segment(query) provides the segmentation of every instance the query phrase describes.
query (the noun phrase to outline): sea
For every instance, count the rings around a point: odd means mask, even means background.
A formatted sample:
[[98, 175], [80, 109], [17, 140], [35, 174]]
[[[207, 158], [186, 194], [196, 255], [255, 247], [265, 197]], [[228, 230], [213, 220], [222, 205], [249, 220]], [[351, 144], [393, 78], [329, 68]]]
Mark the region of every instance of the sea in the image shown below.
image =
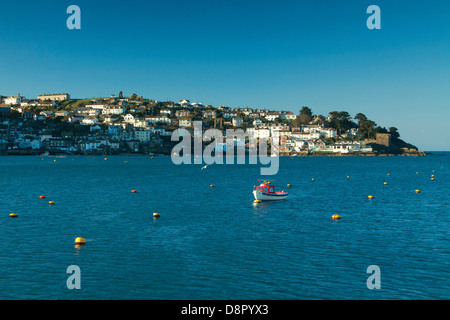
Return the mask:
[[[214, 164], [209, 166], [189, 164], [174, 165], [170, 156], [59, 156], [0, 157], [0, 300], [366, 300], [450, 299], [450, 152], [433, 152], [425, 157], [281, 157], [277, 175], [261, 176], [261, 164]], [[267, 178], [277, 189], [290, 193], [288, 199], [274, 202], [253, 203], [252, 189]], [[75, 246], [76, 237], [85, 238], [85, 245]], [[16, 213], [19, 217], [11, 218], [9, 213]], [[342, 219], [332, 220], [337, 213]]]

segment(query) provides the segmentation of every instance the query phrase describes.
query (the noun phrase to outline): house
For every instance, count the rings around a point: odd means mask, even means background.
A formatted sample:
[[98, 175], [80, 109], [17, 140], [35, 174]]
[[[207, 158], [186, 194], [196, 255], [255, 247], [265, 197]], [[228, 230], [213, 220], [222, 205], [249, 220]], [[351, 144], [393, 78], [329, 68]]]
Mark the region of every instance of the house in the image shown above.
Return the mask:
[[275, 119], [280, 118], [280, 114], [277, 112], [270, 112], [266, 114], [265, 117], [268, 121], [275, 121]]
[[[320, 138], [321, 136], [320, 132], [302, 132], [298, 134], [300, 141], [301, 140], [316, 140]], [[295, 135], [296, 137], [297, 135], [297, 134]]]
[[319, 130], [321, 137], [328, 138], [332, 138], [336, 136], [337, 134], [337, 133], [336, 129], [332, 128], [324, 128]]
[[216, 119], [216, 117], [217, 115], [215, 110], [206, 110], [202, 112], [202, 114], [203, 118], [208, 119]]
[[126, 109], [125, 107], [121, 106], [111, 106], [107, 105], [106, 107], [105, 105], [101, 112], [104, 115], [120, 115], [125, 113]]
[[43, 115], [48, 118], [51, 117], [55, 116], [54, 115], [54, 113], [53, 112], [49, 110], [44, 110], [46, 111], [42, 111], [41, 110], [40, 115]]
[[52, 101], [59, 101], [68, 100], [70, 99], [70, 95], [66, 93], [61, 93], [57, 94], [43, 94], [38, 96], [37, 99], [43, 101], [49, 100]]
[[14, 95], [10, 96], [5, 99], [4, 100], [4, 104], [9, 105], [17, 105], [21, 103], [27, 99], [19, 94], [18, 95]]
[[88, 107], [80, 107], [75, 110], [75, 114], [85, 115], [92, 116], [97, 116], [101, 113], [100, 112], [99, 110]]
[[172, 114], [172, 110], [168, 109], [162, 109], [161, 111], [160, 109], [160, 114], [163, 115], [170, 116]]
[[59, 111], [55, 112], [55, 116], [60, 117], [64, 117], [69, 116], [69, 112], [64, 110]]
[[351, 146], [347, 144], [339, 143], [335, 143], [337, 144], [333, 144], [333, 152], [336, 153], [349, 153], [351, 150]]
[[87, 108], [97, 109], [101, 111], [106, 108], [110, 106], [109, 105], [99, 104], [90, 104], [92, 105], [88, 105], [84, 106]]
[[232, 124], [234, 127], [238, 127], [242, 125], [244, 122], [242, 118], [240, 117], [233, 117], [232, 120]]
[[254, 137], [260, 139], [266, 139], [270, 138], [271, 134], [270, 129], [266, 128], [255, 128], [254, 133]]
[[71, 139], [65, 139], [61, 137], [53, 137], [47, 140], [49, 143], [48, 147], [52, 149], [66, 150], [67, 149], [73, 145], [73, 140]]
[[84, 118], [79, 122], [83, 125], [94, 125], [98, 123], [99, 122], [97, 117], [86, 117]]
[[192, 115], [192, 113], [190, 111], [186, 110], [179, 110], [175, 112], [175, 116], [179, 118], [180, 117], [187, 117]]
[[226, 119], [232, 119], [233, 117], [237, 117], [238, 114], [235, 112], [226, 112], [223, 114], [223, 118]]
[[26, 121], [31, 120], [33, 117], [33, 113], [31, 112], [23, 112], [22, 115], [22, 119]]
[[145, 121], [147, 121], [149, 123], [161, 123], [170, 124], [171, 122], [170, 118], [166, 116], [147, 116], [146, 118], [145, 116]]
[[179, 120], [179, 126], [182, 127], [191, 127], [193, 124], [192, 117], [180, 117]]
[[192, 103], [191, 106], [195, 108], [204, 109], [205, 109], [205, 106], [201, 103]]
[[182, 107], [186, 107], [190, 105], [190, 101], [186, 99], [182, 99], [184, 100], [180, 100], [179, 103]]
[[84, 115], [71, 115], [73, 116], [69, 116], [68, 121], [68, 122], [73, 123], [77, 122], [81, 122], [85, 117]]
[[151, 138], [151, 134], [150, 130], [142, 129], [138, 129], [134, 131], [134, 134], [135, 138], [144, 143], [150, 142]]
[[286, 112], [288, 113], [282, 113], [280, 118], [282, 119], [280, 120], [286, 121], [284, 120], [288, 121], [292, 121], [296, 119], [297, 117], [297, 115], [296, 115], [291, 112]]
[[128, 123], [133, 123], [135, 122], [135, 118], [134, 116], [130, 114], [126, 114], [124, 117], [124, 121]]
[[41, 121], [46, 120], [47, 117], [44, 115], [38, 114], [40, 115], [34, 115], [33, 118], [35, 121]]
[[252, 124], [256, 127], [263, 126], [264, 123], [263, 120], [259, 119], [255, 119]]
[[103, 142], [98, 140], [91, 141], [87, 141], [81, 140], [78, 144], [78, 149], [83, 152], [90, 151], [96, 151], [103, 148], [104, 146]]
[[315, 141], [308, 141], [308, 149], [315, 152], [333, 152], [333, 147], [332, 145], [328, 145], [321, 139], [319, 139]]

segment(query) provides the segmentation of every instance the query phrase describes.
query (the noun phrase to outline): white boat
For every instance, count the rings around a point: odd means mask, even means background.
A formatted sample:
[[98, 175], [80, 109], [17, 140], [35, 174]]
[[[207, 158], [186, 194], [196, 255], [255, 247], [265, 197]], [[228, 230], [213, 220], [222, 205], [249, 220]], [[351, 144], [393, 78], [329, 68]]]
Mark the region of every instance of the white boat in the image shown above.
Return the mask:
[[288, 193], [283, 191], [275, 191], [275, 186], [270, 184], [270, 182], [266, 182], [266, 181], [257, 186], [254, 187], [253, 194], [256, 200], [265, 201], [269, 201], [282, 200], [287, 198], [288, 197]]

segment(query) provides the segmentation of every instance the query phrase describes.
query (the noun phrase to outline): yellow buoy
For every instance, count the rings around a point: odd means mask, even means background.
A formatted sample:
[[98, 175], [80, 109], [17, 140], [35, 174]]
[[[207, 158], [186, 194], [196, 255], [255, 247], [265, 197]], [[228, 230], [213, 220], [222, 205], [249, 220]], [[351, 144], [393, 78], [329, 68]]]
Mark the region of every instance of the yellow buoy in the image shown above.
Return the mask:
[[55, 205], [55, 202], [53, 201], [49, 201], [49, 205]]
[[416, 174], [419, 174], [419, 172], [416, 172]]
[[158, 213], [153, 213], [153, 218], [159, 218], [160, 216], [160, 214]]
[[262, 201], [260, 200], [254, 200], [254, 203], [262, 203]]
[[75, 244], [78, 245], [85, 245], [86, 241], [85, 239], [81, 237], [77, 237], [75, 240]]
[[434, 174], [430, 176], [433, 178], [436, 176]]
[[384, 185], [388, 185], [388, 182], [384, 182]]
[[351, 176], [347, 176], [347, 179], [351, 178], [349, 177]]
[[16, 218], [19, 216], [15, 213], [11, 213], [9, 216], [12, 218]]
[[386, 174], [389, 176], [390, 176], [390, 173]]
[[434, 179], [436, 178], [431, 178], [432, 181], [436, 180]]
[[332, 217], [333, 220], [337, 220], [341, 219], [341, 216], [337, 214], [334, 214]]
[[374, 199], [374, 196], [373, 195], [369, 195], [368, 198], [369, 199]]
[[418, 189], [414, 191], [417, 193], [418, 193], [422, 192]]
[[314, 177], [312, 180], [313, 181], [315, 181]]
[[291, 187], [291, 184], [287, 184], [287, 187]]

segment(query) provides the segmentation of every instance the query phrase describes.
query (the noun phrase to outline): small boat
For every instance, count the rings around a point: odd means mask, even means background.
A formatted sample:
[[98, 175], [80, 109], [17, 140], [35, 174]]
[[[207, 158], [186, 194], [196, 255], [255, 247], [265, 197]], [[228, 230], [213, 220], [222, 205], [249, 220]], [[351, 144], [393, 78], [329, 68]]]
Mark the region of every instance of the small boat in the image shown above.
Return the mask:
[[264, 201], [268, 201], [281, 200], [285, 199], [288, 197], [288, 193], [283, 191], [275, 191], [275, 186], [270, 184], [271, 183], [265, 181], [259, 185], [254, 187], [253, 194], [256, 200]]

